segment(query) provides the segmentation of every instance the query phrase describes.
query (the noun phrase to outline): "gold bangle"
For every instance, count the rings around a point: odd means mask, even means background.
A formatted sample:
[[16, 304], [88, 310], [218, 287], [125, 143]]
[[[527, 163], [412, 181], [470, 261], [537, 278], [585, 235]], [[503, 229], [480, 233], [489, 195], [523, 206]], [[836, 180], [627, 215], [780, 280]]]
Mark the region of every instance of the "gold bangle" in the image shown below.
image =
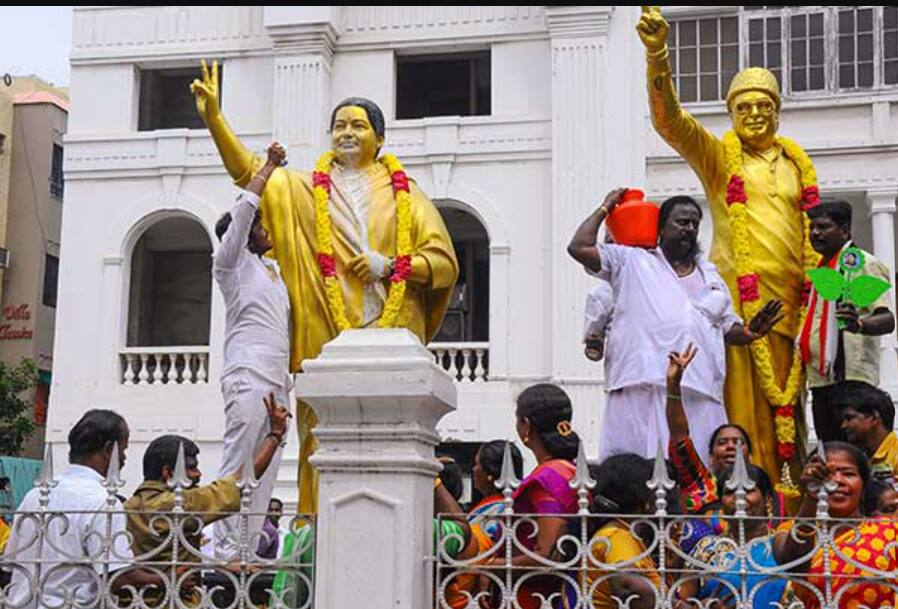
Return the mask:
[[667, 60], [669, 57], [669, 49], [666, 43], [661, 49], [654, 51], [646, 50], [646, 54], [647, 60], [655, 62], [659, 62]]
[[807, 541], [816, 537], [816, 530], [812, 528], [810, 531], [803, 530], [799, 527], [802, 525], [796, 525], [795, 530], [796, 537], [803, 541]]
[[434, 480], [434, 484], [433, 488], [436, 489], [443, 484], [442, 480], [438, 475]]

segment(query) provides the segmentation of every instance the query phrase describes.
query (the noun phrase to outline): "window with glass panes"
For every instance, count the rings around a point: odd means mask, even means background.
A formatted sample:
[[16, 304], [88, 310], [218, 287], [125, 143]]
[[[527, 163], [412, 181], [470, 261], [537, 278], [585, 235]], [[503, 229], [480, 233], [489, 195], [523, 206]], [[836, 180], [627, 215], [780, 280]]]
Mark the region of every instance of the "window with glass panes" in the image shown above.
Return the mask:
[[898, 7], [892, 6], [883, 6], [882, 34], [883, 43], [882, 48], [882, 52], [884, 72], [884, 84], [889, 85], [893, 85], [898, 84]]
[[890, 6], [742, 6], [733, 15], [670, 17], [669, 42], [673, 74], [681, 102], [691, 102], [723, 99], [733, 74], [744, 66], [763, 66], [771, 70], [780, 84], [785, 97], [858, 90], [873, 90], [898, 85], [898, 8]]

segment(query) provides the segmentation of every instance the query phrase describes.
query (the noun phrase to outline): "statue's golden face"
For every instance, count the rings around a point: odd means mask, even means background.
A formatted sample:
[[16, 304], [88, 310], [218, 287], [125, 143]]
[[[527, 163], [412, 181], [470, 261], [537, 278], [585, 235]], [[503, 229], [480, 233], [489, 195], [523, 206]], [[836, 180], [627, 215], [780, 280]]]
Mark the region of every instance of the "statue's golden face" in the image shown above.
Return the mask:
[[357, 167], [364, 167], [374, 162], [377, 151], [383, 144], [383, 137], [378, 137], [368, 118], [367, 112], [359, 106], [344, 106], [337, 111], [332, 128], [332, 148], [340, 162], [346, 166]]
[[755, 149], [763, 150], [771, 146], [777, 131], [779, 119], [775, 101], [769, 94], [761, 91], [747, 91], [736, 96], [732, 104], [731, 117], [733, 128], [742, 142]]

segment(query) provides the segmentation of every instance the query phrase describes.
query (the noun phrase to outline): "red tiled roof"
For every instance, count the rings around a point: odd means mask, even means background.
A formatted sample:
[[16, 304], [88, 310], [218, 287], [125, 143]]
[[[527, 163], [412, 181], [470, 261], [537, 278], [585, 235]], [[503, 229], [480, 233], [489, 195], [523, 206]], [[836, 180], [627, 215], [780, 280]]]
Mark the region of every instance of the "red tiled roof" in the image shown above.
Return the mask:
[[55, 105], [66, 112], [68, 111], [68, 102], [50, 92], [44, 91], [32, 91], [14, 95], [14, 104], [20, 105], [29, 104], [33, 104], [50, 103]]

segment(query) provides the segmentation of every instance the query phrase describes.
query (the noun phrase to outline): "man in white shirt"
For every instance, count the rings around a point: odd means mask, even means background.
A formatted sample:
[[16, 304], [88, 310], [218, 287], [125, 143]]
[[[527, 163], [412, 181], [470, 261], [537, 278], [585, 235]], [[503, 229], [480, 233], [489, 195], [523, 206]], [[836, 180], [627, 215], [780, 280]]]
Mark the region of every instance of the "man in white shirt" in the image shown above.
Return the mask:
[[129, 433], [125, 420], [114, 411], [94, 409], [87, 412], [69, 432], [69, 467], [56, 478], [56, 486], [50, 489], [47, 508], [48, 515], [43, 540], [39, 539], [40, 515], [25, 514], [40, 509], [40, 488], [34, 488], [27, 493], [19, 507], [3, 559], [20, 567], [13, 570], [6, 606], [26, 609], [63, 607], [68, 596], [76, 607], [88, 608], [98, 606], [108, 587], [115, 592], [126, 586], [141, 588], [149, 585], [164, 586], [160, 576], [138, 568], [128, 568], [133, 560], [126, 533], [126, 520], [121, 503], [114, 496], [112, 510], [108, 509], [109, 493], [103, 484], [116, 445], [120, 464], [124, 465]]
[[590, 272], [610, 281], [615, 295], [614, 323], [607, 334], [606, 373], [607, 402], [600, 433], [599, 459], [618, 453], [633, 452], [649, 458], [655, 456], [659, 439], [665, 447], [669, 438], [665, 415], [666, 355], [691, 342], [698, 348], [698, 354], [682, 379], [682, 398], [692, 436], [697, 446], [707, 446], [715, 429], [727, 421], [722, 401], [725, 370], [724, 344], [747, 344], [767, 333], [779, 321], [780, 301], [769, 301], [746, 328], [734, 313], [729, 291], [714, 265], [700, 256], [697, 238], [702, 212], [695, 200], [684, 196], [671, 197], [662, 204], [659, 217], [659, 245], [651, 249], [596, 243], [597, 231], [605, 217], [620, 201], [626, 188], [610, 192], [604, 203], [581, 224], [568, 247], [568, 252]]
[[[290, 305], [287, 291], [276, 260], [263, 255], [273, 247], [268, 234], [262, 225], [259, 204], [260, 195], [272, 173], [283, 164], [285, 152], [277, 142], [268, 147], [268, 160], [240, 194], [234, 207], [216, 223], [216, 233], [222, 242], [213, 259], [213, 274], [222, 292], [226, 307], [226, 321], [223, 370], [221, 376], [221, 388], [225, 404], [226, 425], [223, 455], [218, 477], [223, 478], [236, 473], [251, 455], [255, 454], [269, 431], [266, 410], [260, 407], [264, 398], [273, 392], [277, 403], [286, 404], [291, 382], [289, 372], [290, 340]], [[248, 531], [250, 540], [259, 535], [276, 478], [282, 452], [280, 448], [254, 490], [251, 511], [258, 514], [250, 518]], [[231, 517], [214, 523], [214, 546], [216, 558], [226, 560], [236, 559], [239, 539], [239, 520]]]

